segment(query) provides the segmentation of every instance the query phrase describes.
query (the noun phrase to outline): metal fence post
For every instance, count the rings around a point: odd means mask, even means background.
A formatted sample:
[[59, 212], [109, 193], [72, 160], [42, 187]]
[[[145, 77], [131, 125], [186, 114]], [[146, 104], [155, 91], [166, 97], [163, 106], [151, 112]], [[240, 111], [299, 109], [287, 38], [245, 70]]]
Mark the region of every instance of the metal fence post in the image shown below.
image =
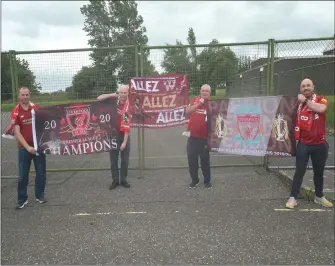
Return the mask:
[[[271, 80], [270, 77], [272, 72], [271, 71], [271, 65], [272, 45], [272, 41], [270, 38], [268, 41], [267, 62], [267, 73], [266, 77], [267, 81], [266, 91], [266, 95], [271, 95], [270, 88], [271, 84]], [[263, 159], [263, 165], [266, 170], [268, 170], [269, 158], [268, 156], [264, 156]]]
[[270, 88], [269, 86], [270, 91], [269, 95], [274, 95], [274, 67], [275, 51], [275, 40], [273, 39], [271, 39], [271, 60], [270, 65], [271, 63], [270, 78]]
[[17, 67], [15, 63], [16, 63], [16, 59], [15, 52], [14, 50], [10, 50], [9, 53], [9, 60], [10, 68], [11, 80], [12, 94], [12, 98], [13, 104], [15, 104], [17, 100], [17, 96], [16, 93], [18, 84], [17, 83], [18, 78], [17, 77], [17, 73], [16, 69]]
[[[142, 163], [141, 146], [141, 128], [138, 128], [137, 131], [137, 147], [138, 161], [139, 177], [137, 178], [141, 178], [143, 177], [142, 168]], [[138, 47], [136, 44], [135, 49], [135, 76], [138, 77], [139, 75], [139, 67], [138, 56], [139, 54]]]
[[[142, 164], [141, 166], [142, 170], [145, 169], [145, 138], [144, 134], [145, 130], [143, 126], [141, 134], [142, 133], [141, 137], [142, 151], [141, 149]], [[140, 76], [143, 77], [144, 77], [144, 55], [143, 46], [140, 46]], [[144, 124], [144, 119], [143, 122]]]

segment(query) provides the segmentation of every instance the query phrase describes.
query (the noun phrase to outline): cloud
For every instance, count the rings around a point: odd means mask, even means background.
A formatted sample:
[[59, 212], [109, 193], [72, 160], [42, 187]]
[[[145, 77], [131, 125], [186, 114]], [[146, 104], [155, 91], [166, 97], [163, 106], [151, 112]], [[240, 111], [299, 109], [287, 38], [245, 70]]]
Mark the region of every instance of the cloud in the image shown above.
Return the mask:
[[[271, 38], [278, 39], [325, 37], [334, 35], [334, 1], [304, 1], [280, 1], [276, 2], [264, 1], [238, 1], [234, 2], [222, 1], [138, 1], [138, 12], [143, 18], [149, 40], [149, 45], [156, 45], [175, 44], [177, 38], [186, 44], [188, 31], [190, 27], [194, 29], [198, 44], [206, 44], [215, 38], [222, 43], [266, 41]], [[87, 1], [4, 1], [2, 5], [2, 51], [10, 50], [38, 50], [88, 48], [86, 33], [83, 31], [84, 19], [79, 9]], [[62, 89], [71, 85], [71, 77], [84, 65], [90, 64], [88, 51], [75, 53], [22, 55], [20, 57], [28, 60], [32, 69], [37, 77], [37, 81], [41, 83], [44, 90], [48, 91]], [[320, 54], [327, 44], [326, 42], [311, 42], [309, 43], [281, 44], [277, 46], [279, 55]], [[234, 48], [235, 52], [241, 55], [266, 56], [267, 52], [267, 45], [256, 45], [252, 46], [239, 46]], [[164, 56], [163, 50], [152, 50], [150, 58], [158, 68]]]

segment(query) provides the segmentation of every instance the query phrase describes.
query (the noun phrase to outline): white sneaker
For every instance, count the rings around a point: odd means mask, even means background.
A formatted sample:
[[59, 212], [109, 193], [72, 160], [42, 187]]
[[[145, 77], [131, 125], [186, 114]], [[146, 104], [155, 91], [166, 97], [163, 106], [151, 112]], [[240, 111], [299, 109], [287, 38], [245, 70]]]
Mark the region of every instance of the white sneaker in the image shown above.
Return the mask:
[[297, 202], [295, 198], [294, 197], [290, 197], [286, 204], [286, 208], [293, 209], [296, 205], [297, 207]]
[[333, 204], [324, 197], [315, 197], [314, 202], [321, 205], [325, 207], [333, 207]]

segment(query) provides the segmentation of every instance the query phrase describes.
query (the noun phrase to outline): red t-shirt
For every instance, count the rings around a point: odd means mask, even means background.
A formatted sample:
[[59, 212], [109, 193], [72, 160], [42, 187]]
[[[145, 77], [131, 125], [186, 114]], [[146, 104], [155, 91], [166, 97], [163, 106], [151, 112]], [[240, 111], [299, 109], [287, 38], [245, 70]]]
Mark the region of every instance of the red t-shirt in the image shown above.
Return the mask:
[[[315, 113], [311, 129], [308, 131], [301, 130], [300, 136], [300, 140], [302, 143], [309, 144], [321, 144], [326, 142], [326, 114], [324, 113]], [[325, 97], [321, 96], [317, 96], [315, 102], [324, 104], [328, 107], [328, 101]]]
[[[123, 112], [124, 104], [123, 102], [123, 104], [119, 103], [117, 107], [118, 119], [117, 127], [120, 132], [121, 130], [121, 123], [123, 119], [122, 112]], [[132, 110], [131, 106], [128, 106], [128, 112], [127, 110], [128, 116], [128, 120], [131, 121], [131, 118]], [[129, 132], [130, 130], [130, 126], [129, 128], [125, 128], [121, 131], [124, 132]]]
[[[29, 145], [33, 147], [34, 146], [32, 128], [32, 116], [31, 112], [32, 108], [31, 106], [26, 110], [23, 109], [21, 105], [19, 106], [19, 110], [17, 118], [15, 122], [15, 125], [19, 125], [20, 127], [20, 131], [23, 137], [28, 144]], [[23, 146], [20, 142], [19, 144], [19, 148], [23, 147]], [[35, 109], [38, 108], [38, 105], [35, 105]]]
[[[206, 118], [208, 114], [207, 113], [205, 104], [203, 104], [199, 106], [199, 107], [195, 112], [190, 115], [189, 120], [188, 128], [190, 132], [190, 136], [196, 138], [198, 138], [207, 139], [208, 135], [208, 127], [207, 123]], [[190, 106], [194, 104], [195, 100], [194, 98], [189, 105]]]

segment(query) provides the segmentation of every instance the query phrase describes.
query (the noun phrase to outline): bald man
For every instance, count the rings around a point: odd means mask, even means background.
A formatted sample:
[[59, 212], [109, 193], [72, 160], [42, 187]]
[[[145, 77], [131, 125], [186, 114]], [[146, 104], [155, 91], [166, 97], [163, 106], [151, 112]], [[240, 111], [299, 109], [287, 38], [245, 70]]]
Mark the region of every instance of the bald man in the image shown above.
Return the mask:
[[200, 89], [200, 95], [196, 98], [192, 100], [190, 104], [186, 108], [186, 114], [189, 118], [188, 128], [190, 132], [190, 135], [187, 142], [187, 154], [189, 167], [189, 171], [192, 182], [188, 187], [192, 189], [197, 187], [200, 181], [198, 174], [198, 167], [199, 169], [198, 161], [200, 156], [201, 167], [204, 178], [204, 187], [210, 189], [212, 188], [211, 181], [210, 156], [209, 152], [208, 141], [208, 137], [210, 129], [210, 118], [208, 104], [211, 88], [208, 84], [203, 84]]
[[313, 81], [309, 79], [305, 79], [301, 82], [300, 89], [300, 93], [298, 97], [299, 106], [298, 106], [295, 130], [295, 136], [297, 141], [296, 162], [296, 169], [291, 190], [290, 197], [286, 204], [286, 208], [293, 209], [297, 204], [297, 197], [306, 171], [309, 158], [311, 158], [314, 172], [315, 197], [314, 202], [325, 207], [331, 207], [334, 205], [323, 196], [323, 182], [324, 170], [328, 154], [329, 145], [326, 141], [326, 113], [328, 106], [328, 101], [324, 96], [319, 96], [315, 93]]
[[27, 189], [29, 178], [29, 174], [31, 163], [33, 160], [36, 172], [35, 185], [35, 196], [37, 203], [42, 204], [46, 202], [44, 195], [46, 180], [46, 158], [45, 154], [39, 154], [38, 156], [34, 147], [32, 128], [32, 117], [31, 110], [39, 107], [30, 102], [30, 92], [28, 88], [24, 87], [20, 89], [18, 97], [20, 103], [16, 106], [17, 110], [14, 129], [15, 135], [19, 145], [18, 157], [19, 159], [19, 169], [18, 192], [18, 202], [17, 209], [23, 209], [28, 203], [28, 198]]
[[[97, 97], [97, 100], [102, 101], [108, 99], [118, 99], [117, 109], [118, 115], [118, 131], [119, 129], [118, 146], [119, 144], [118, 150], [114, 150], [110, 151], [111, 170], [112, 176], [113, 181], [109, 188], [111, 190], [115, 189], [117, 186], [121, 185], [126, 188], [130, 188], [130, 185], [127, 181], [128, 167], [129, 163], [130, 147], [130, 139], [129, 135], [130, 129], [130, 122], [132, 117], [128, 97], [129, 93], [129, 89], [128, 85], [121, 85], [119, 89], [116, 93], [108, 94], [104, 94]], [[121, 151], [121, 167], [119, 172], [118, 164], [118, 160], [120, 151]]]

